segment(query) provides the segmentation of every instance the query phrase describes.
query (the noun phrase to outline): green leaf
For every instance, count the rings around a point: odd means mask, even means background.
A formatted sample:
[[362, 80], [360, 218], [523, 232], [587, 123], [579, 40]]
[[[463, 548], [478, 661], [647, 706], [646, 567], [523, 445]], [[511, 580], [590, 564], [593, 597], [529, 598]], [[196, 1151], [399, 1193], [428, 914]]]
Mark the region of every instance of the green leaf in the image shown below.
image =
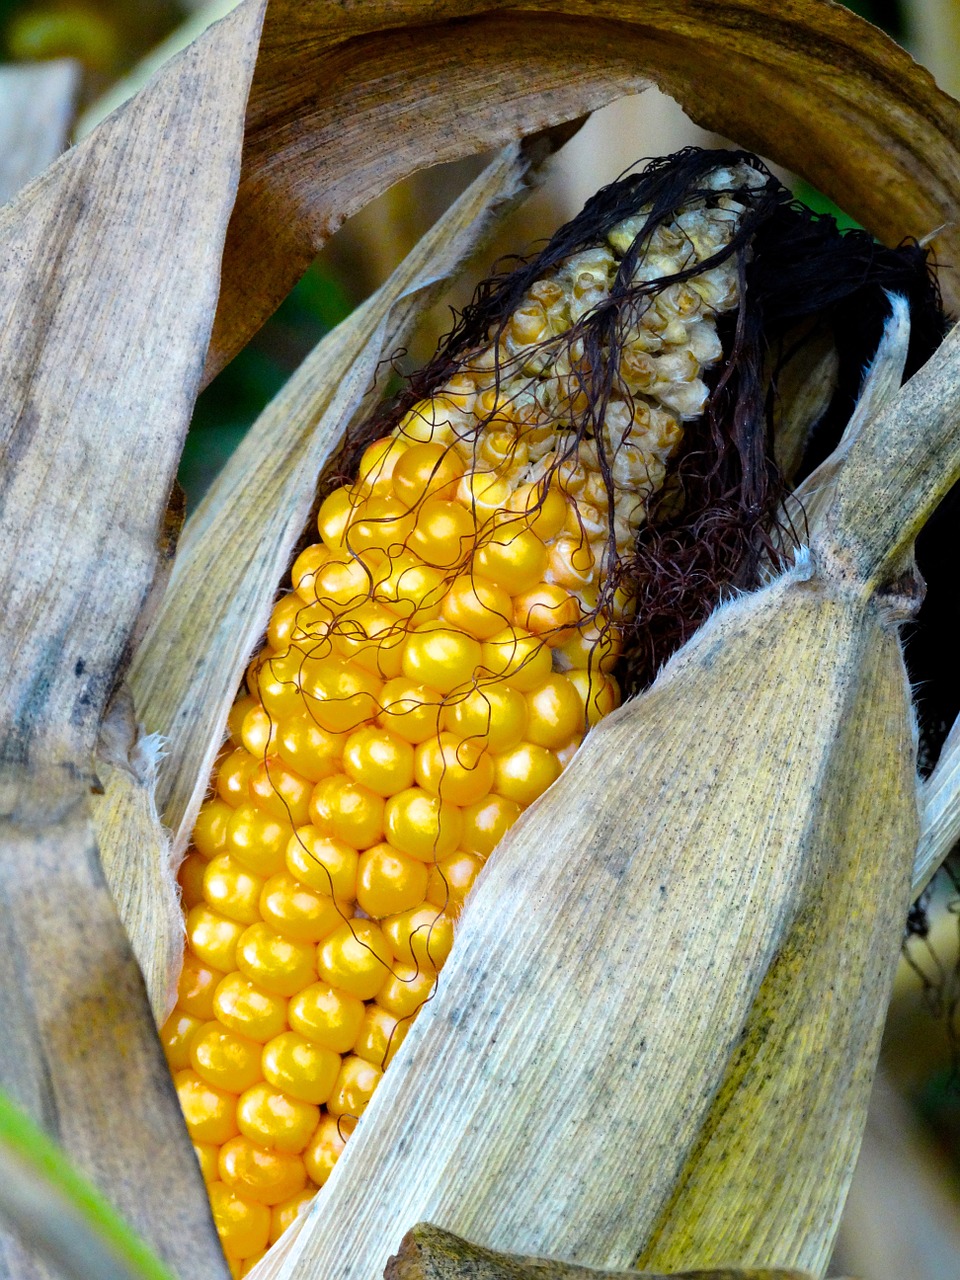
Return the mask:
[[0, 1092], [0, 1215], [7, 1220], [24, 1242], [73, 1280], [176, 1280], [171, 1272], [155, 1256], [95, 1188], [76, 1171], [57, 1146], [6, 1094]]

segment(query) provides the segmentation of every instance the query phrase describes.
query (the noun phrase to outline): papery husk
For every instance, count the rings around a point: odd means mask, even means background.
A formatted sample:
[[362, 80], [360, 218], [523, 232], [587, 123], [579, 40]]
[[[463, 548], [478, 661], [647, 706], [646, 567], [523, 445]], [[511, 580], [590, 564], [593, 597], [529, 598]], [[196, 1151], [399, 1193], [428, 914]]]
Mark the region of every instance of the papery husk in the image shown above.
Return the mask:
[[[4, 608], [0, 621], [2, 766], [0, 770], [0, 876], [2, 1083], [178, 1273], [219, 1280], [227, 1275], [195, 1160], [152, 1023], [143, 983], [103, 877], [88, 811], [96, 740], [158, 563], [157, 542], [200, 372], [217, 292], [220, 252], [237, 180], [244, 105], [261, 16], [249, 6], [167, 70], [122, 117], [115, 117], [0, 210], [0, 436], [5, 454], [4, 499], [0, 527]], [[42, 1264], [4, 1236], [5, 1272], [22, 1280], [49, 1274]]]
[[[172, 580], [134, 660], [129, 679], [139, 716], [166, 744], [160, 787], [135, 767], [112, 770], [94, 810], [106, 873], [144, 974], [158, 1023], [172, 1008], [183, 951], [183, 928], [173, 876], [187, 844], [244, 667], [268, 620], [276, 585], [289, 564], [315, 498], [319, 476], [341, 447], [344, 432], [420, 314], [435, 302], [467, 258], [534, 183], [555, 141], [545, 136], [502, 152], [429, 232], [377, 293], [317, 346], [252, 427], [183, 530]], [[158, 806], [167, 828], [157, 820]]]
[[[672, 1280], [660, 1273], [625, 1271], [602, 1271], [548, 1258], [528, 1257], [485, 1249], [427, 1223], [416, 1226], [404, 1236], [397, 1255], [390, 1259], [385, 1270], [385, 1280]], [[671, 1273], [673, 1280], [814, 1280], [808, 1273], [793, 1270], [724, 1268], [719, 1270]]]

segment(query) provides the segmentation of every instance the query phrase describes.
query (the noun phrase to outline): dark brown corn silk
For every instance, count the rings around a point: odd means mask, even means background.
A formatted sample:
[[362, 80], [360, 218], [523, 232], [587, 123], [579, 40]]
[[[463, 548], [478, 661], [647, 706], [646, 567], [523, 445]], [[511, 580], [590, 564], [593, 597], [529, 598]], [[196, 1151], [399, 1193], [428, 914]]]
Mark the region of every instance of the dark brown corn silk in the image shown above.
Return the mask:
[[[364, 444], [393, 430], [409, 408], [435, 394], [482, 350], [494, 349], [498, 385], [517, 371], [500, 346], [506, 326], [531, 287], [574, 254], [598, 245], [626, 219], [637, 219], [639, 232], [620, 258], [608, 297], [544, 345], [555, 362], [559, 344], [569, 347], [572, 378], [580, 394], [561, 407], [566, 416], [566, 459], [588, 438], [596, 440], [601, 470], [610, 482], [602, 426], [613, 393], [631, 398], [619, 365], [624, 336], [664, 291], [734, 259], [739, 286], [739, 305], [717, 319], [723, 354], [706, 376], [710, 391], [702, 413], [685, 419], [682, 442], [671, 461], [666, 483], [648, 497], [646, 518], [631, 554], [618, 556], [612, 537], [598, 615], [618, 591], [634, 598], [633, 619], [625, 624], [624, 657], [618, 673], [625, 693], [640, 690], [715, 607], [724, 592], [757, 587], [763, 567], [777, 561], [784, 493], [828, 454], [841, 435], [890, 311], [887, 294], [902, 294], [909, 300], [912, 326], [906, 373], [907, 378], [930, 356], [945, 332], [945, 320], [928, 253], [913, 241], [888, 249], [862, 230], [839, 230], [835, 219], [802, 206], [757, 157], [746, 152], [688, 148], [604, 187], [532, 257], [509, 260], [507, 269], [483, 282], [430, 362], [407, 379], [400, 393], [373, 415], [347, 449], [342, 473], [349, 475]], [[781, 372], [807, 342], [828, 333], [839, 357], [836, 390], [820, 421], [811, 425], [805, 456], [796, 476], [783, 477], [774, 461], [773, 434]], [[684, 269], [652, 279], [635, 276], [655, 233], [697, 200], [712, 208], [726, 194], [746, 207], [727, 245]], [[718, 189], [709, 176], [742, 165], [756, 175], [756, 185]], [[614, 487], [607, 483], [612, 524]], [[802, 541], [802, 528], [785, 532]]]

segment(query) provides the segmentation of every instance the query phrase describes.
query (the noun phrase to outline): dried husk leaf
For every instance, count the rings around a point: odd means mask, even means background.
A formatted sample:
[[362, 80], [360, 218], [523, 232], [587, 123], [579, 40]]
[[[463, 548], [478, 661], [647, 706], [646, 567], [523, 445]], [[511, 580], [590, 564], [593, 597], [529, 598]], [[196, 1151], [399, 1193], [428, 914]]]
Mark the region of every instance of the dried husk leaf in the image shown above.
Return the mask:
[[156, 804], [157, 777], [163, 754], [161, 736], [138, 734], [127, 759], [118, 765], [98, 765], [104, 794], [94, 798], [92, 806], [97, 843], [104, 874], [142, 974], [155, 1021], [159, 1026], [175, 1002], [175, 990], [182, 960], [184, 925], [169, 832], [162, 822]]
[[[0, 1021], [0, 1074], [4, 1090], [59, 1142], [79, 1169], [100, 1188], [134, 1228], [179, 1275], [225, 1280], [226, 1273], [194, 1155], [185, 1133], [171, 1079], [151, 1025], [142, 979], [103, 879], [84, 791], [58, 769], [16, 778], [8, 767], [0, 780]], [[0, 1233], [0, 1274], [22, 1280], [52, 1280], [56, 1274], [5, 1231]]]
[[944, 496], [960, 478], [960, 434], [955, 427], [960, 400], [960, 326], [953, 328], [935, 355], [852, 441], [836, 480], [834, 498], [822, 521], [821, 554], [831, 560], [831, 571], [852, 582], [874, 589], [907, 569], [916, 535]]
[[[669, 1280], [665, 1275], [634, 1271], [601, 1271], [547, 1258], [527, 1257], [497, 1252], [480, 1247], [427, 1223], [421, 1223], [404, 1236], [397, 1255], [388, 1262], [384, 1280]], [[812, 1280], [809, 1274], [792, 1270], [723, 1268], [718, 1270], [672, 1273], [672, 1280]]]
[[[6, 464], [0, 534], [4, 547], [0, 728], [5, 763], [0, 774], [0, 922], [5, 937], [1, 993], [3, 1086], [37, 1118], [175, 1271], [214, 1278], [226, 1274], [196, 1165], [153, 1028], [143, 984], [102, 875], [87, 800], [99, 728], [156, 567], [158, 533], [197, 385], [217, 292], [220, 253], [239, 168], [242, 116], [259, 26], [259, 12], [248, 6], [170, 67], [123, 116], [115, 117], [0, 211], [0, 374], [0, 429]], [[4, 1239], [9, 1275], [46, 1276], [44, 1266]], [[143, 1150], [151, 1151], [151, 1176], [143, 1178]]]
[[914, 745], [905, 706], [905, 677], [895, 637], [888, 632], [864, 638], [861, 693], [838, 740], [831, 783], [817, 819], [825, 858], [804, 895], [804, 909], [790, 929], [754, 1003], [746, 1028], [674, 1197], [640, 1258], [640, 1266], [670, 1270], [680, 1265], [713, 1266], [733, 1257], [746, 1266], [775, 1262], [824, 1273], [856, 1161], [910, 893], [910, 850], [917, 831], [916, 814], [896, 797], [909, 797], [914, 784]]
[[79, 65], [67, 59], [36, 64], [0, 66], [0, 205], [5, 203], [58, 156], [65, 144], [73, 113], [73, 106], [79, 79]]
[[[129, 678], [141, 719], [168, 744], [157, 797], [136, 769], [114, 771], [96, 813], [106, 872], [144, 973], [158, 1022], [170, 1011], [181, 961], [183, 929], [171, 873], [183, 855], [245, 663], [266, 625], [277, 585], [288, 565], [313, 503], [319, 475], [340, 446], [344, 429], [370, 389], [382, 359], [398, 347], [421, 312], [436, 301], [451, 278], [491, 228], [531, 186], [551, 144], [546, 138], [528, 145], [512, 144], [495, 160], [429, 232], [381, 289], [319, 345], [259, 418], [188, 523], [182, 537], [171, 584], [136, 655]], [[155, 818], [158, 804], [171, 834], [169, 841]]]
[[[774, 955], [832, 865], [837, 817], [825, 824], [848, 753], [871, 730], [880, 700], [896, 735], [877, 752], [872, 815], [901, 868], [903, 911], [917, 830], [906, 684], [896, 636], [882, 625], [879, 607], [802, 564], [764, 590], [722, 608], [669, 664], [651, 690], [594, 729], [562, 778], [513, 828], [479, 878], [438, 993], [412, 1028], [279, 1275], [375, 1277], [411, 1222], [425, 1219], [496, 1249], [557, 1255], [594, 1266], [631, 1266], [667, 1203], [707, 1115]], [[881, 941], [894, 962], [898, 937], [896, 928]], [[789, 1251], [769, 1260], [791, 1265]]]
[[[224, 284], [208, 366], [209, 375], [238, 350], [283, 297], [320, 245], [347, 215], [425, 162], [448, 160], [563, 120], [655, 80], [696, 120], [799, 172], [889, 244], [945, 226], [935, 244], [944, 261], [959, 256], [960, 110], [924, 70], [882, 33], [840, 6], [817, 0], [791, 0], [772, 9], [762, 0], [526, 0], [509, 8], [484, 0], [371, 0], [348, 6], [304, 6], [293, 0], [272, 0], [250, 101], [242, 180], [228, 238]], [[948, 304], [957, 305], [956, 284], [947, 274], [943, 282]]]
[[908, 303], [904, 297], [894, 296], [890, 298], [891, 314], [885, 326], [878, 349], [864, 377], [856, 407], [835, 450], [796, 489], [787, 499], [787, 509], [794, 525], [805, 530], [808, 536], [814, 535], [826, 519], [826, 515], [835, 499], [835, 482], [855, 439], [869, 422], [893, 401], [901, 385], [907, 357], [911, 329]]

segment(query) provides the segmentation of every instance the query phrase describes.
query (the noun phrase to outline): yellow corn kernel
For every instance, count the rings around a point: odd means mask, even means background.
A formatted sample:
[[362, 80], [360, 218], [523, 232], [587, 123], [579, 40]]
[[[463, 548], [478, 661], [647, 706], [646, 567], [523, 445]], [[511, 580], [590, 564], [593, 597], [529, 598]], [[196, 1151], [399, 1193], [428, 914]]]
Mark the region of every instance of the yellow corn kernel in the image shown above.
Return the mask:
[[286, 1152], [264, 1149], [240, 1134], [223, 1145], [218, 1156], [219, 1175], [224, 1184], [239, 1195], [269, 1206], [281, 1204], [304, 1190], [307, 1180], [306, 1168], [300, 1157]]
[[221, 800], [212, 800], [203, 806], [195, 824], [192, 839], [193, 847], [208, 861], [225, 848], [228, 822], [234, 811], [232, 806]]
[[436, 971], [398, 962], [393, 965], [376, 998], [376, 1003], [399, 1019], [404, 1020], [412, 1018], [432, 995], [436, 981]]
[[174, 1073], [191, 1065], [190, 1051], [193, 1035], [204, 1025], [202, 1020], [178, 1008], [167, 1020], [160, 1032], [160, 1039], [170, 1071]]
[[285, 850], [292, 833], [291, 822], [279, 819], [259, 805], [248, 802], [234, 810], [227, 825], [226, 851], [240, 864], [260, 877], [267, 877], [283, 869]]
[[566, 673], [581, 699], [586, 725], [592, 727], [618, 707], [620, 702], [619, 689], [615, 681], [601, 672], [593, 672], [582, 669], [574, 669]]
[[540, 538], [527, 526], [524, 516], [518, 515], [502, 523], [478, 549], [474, 561], [478, 572], [501, 587], [511, 595], [530, 589], [541, 580], [547, 567], [547, 550]]
[[514, 800], [493, 792], [483, 800], [462, 810], [462, 831], [460, 843], [463, 849], [481, 857], [487, 857], [493, 850], [522, 812], [521, 806]]
[[311, 982], [315, 972], [316, 946], [312, 943], [292, 940], [276, 932], [265, 923], [251, 925], [239, 939], [236, 950], [237, 967], [250, 981], [269, 994], [281, 996], [292, 996]]
[[213, 1016], [214, 995], [223, 973], [200, 960], [194, 953], [188, 951], [185, 956], [177, 990], [177, 1003], [179, 1009], [200, 1019], [207, 1020]]
[[324, 983], [313, 983], [290, 1000], [289, 1011], [290, 1026], [306, 1038], [340, 1054], [348, 1052], [353, 1046], [359, 1033], [364, 1011], [363, 999], [344, 990]]
[[263, 885], [262, 878], [252, 873], [228, 854], [219, 854], [206, 865], [203, 880], [203, 899], [222, 915], [245, 925], [255, 923], [259, 918], [259, 900]]
[[315, 1196], [318, 1188], [314, 1183], [308, 1182], [304, 1189], [295, 1195], [272, 1208], [269, 1244], [274, 1244], [287, 1229], [294, 1223], [301, 1212], [307, 1208]]
[[193, 1142], [220, 1145], [238, 1132], [235, 1096], [210, 1085], [192, 1070], [186, 1069], [177, 1073], [174, 1080], [187, 1128]]
[[404, 855], [387, 843], [378, 843], [360, 854], [357, 876], [356, 900], [360, 908], [375, 919], [401, 912], [419, 904], [427, 892], [428, 870], [423, 862]]
[[243, 1259], [263, 1251], [269, 1241], [270, 1213], [265, 1205], [243, 1197], [223, 1182], [215, 1182], [208, 1187], [213, 1217], [225, 1253], [231, 1258]]
[[390, 798], [386, 803], [384, 825], [388, 842], [405, 854], [425, 862], [434, 862], [454, 851], [459, 843], [462, 830], [461, 812], [458, 807], [418, 787], [413, 787]]
[[437, 621], [425, 623], [411, 631], [404, 646], [402, 669], [408, 679], [425, 685], [441, 694], [448, 694], [455, 688], [472, 679], [481, 659], [482, 653], [480, 642], [470, 635]]
[[203, 1025], [193, 1038], [190, 1049], [190, 1063], [198, 1075], [209, 1084], [230, 1093], [238, 1094], [262, 1079], [261, 1060], [261, 1045], [226, 1029], [220, 1022], [214, 1020]]
[[246, 1090], [236, 1102], [236, 1123], [241, 1133], [254, 1143], [283, 1152], [298, 1154], [307, 1146], [319, 1120], [319, 1110], [316, 1105], [297, 1100], [273, 1085], [261, 1082]]
[[276, 748], [277, 754], [290, 769], [308, 782], [317, 783], [339, 771], [339, 762], [347, 734], [330, 732], [322, 728], [311, 715], [302, 711], [283, 717], [277, 724]]
[[327, 1104], [328, 1113], [333, 1117], [348, 1116], [359, 1119], [370, 1100], [382, 1076], [382, 1071], [372, 1063], [356, 1055], [351, 1055], [344, 1059], [332, 1094]]
[[181, 893], [181, 903], [186, 912], [204, 902], [204, 880], [207, 868], [207, 860], [199, 853], [189, 852], [178, 869], [177, 880]]
[[443, 860], [430, 869], [426, 900], [441, 911], [458, 912], [475, 881], [483, 864], [483, 859], [476, 854], [460, 851]]
[[318, 952], [318, 968], [321, 978], [336, 988], [361, 1000], [373, 999], [379, 989], [392, 960], [391, 951], [380, 928], [370, 920], [355, 919], [343, 924], [321, 943]]
[[417, 513], [416, 524], [407, 543], [408, 549], [427, 566], [448, 570], [467, 561], [475, 543], [476, 524], [472, 515], [459, 502], [430, 498], [423, 502]]
[[514, 599], [514, 621], [517, 626], [543, 638], [549, 645], [559, 645], [573, 634], [573, 629], [581, 618], [581, 609], [575, 597], [564, 587], [555, 583], [539, 582], [528, 590], [520, 593]]
[[385, 437], [368, 446], [361, 458], [357, 473], [357, 490], [362, 493], [388, 493], [392, 491], [392, 479], [396, 466], [408, 448], [403, 441], [390, 437]]
[[441, 692], [404, 677], [389, 681], [383, 686], [376, 723], [411, 744], [419, 744], [437, 733], [444, 700]]
[[490, 754], [484, 744], [462, 739], [449, 732], [444, 732], [417, 747], [415, 762], [416, 782], [426, 791], [456, 806], [469, 805], [482, 799], [493, 788], [494, 768]]
[[194, 1148], [204, 1181], [208, 1186], [220, 1178], [218, 1163], [219, 1149], [216, 1145], [209, 1143], [194, 1143]]
[[327, 1101], [334, 1087], [341, 1065], [340, 1055], [292, 1031], [283, 1033], [264, 1046], [262, 1060], [263, 1073], [268, 1082], [297, 1100], [320, 1105]]
[[439, 970], [445, 962], [452, 946], [453, 938], [452, 917], [427, 902], [415, 908], [384, 920], [382, 924], [384, 934], [389, 941], [394, 953], [400, 961], [421, 968]]
[[565, 746], [584, 731], [584, 707], [579, 692], [574, 683], [561, 673], [550, 677], [538, 688], [526, 694], [527, 714], [526, 738], [530, 743], [554, 750]]
[[392, 478], [393, 490], [397, 498], [410, 510], [429, 498], [449, 501], [455, 497], [459, 480], [464, 471], [463, 462], [455, 452], [437, 443], [412, 444], [394, 466]]
[[354, 849], [366, 848], [380, 839], [383, 833], [384, 813], [384, 802], [382, 797], [346, 774], [336, 774], [318, 784], [313, 790], [309, 807], [309, 817], [318, 835], [339, 841]]
[[448, 699], [443, 711], [442, 722], [443, 727], [465, 742], [487, 747], [494, 755], [515, 745], [524, 738], [527, 727], [527, 705], [522, 694], [503, 683], [485, 683], [476, 688], [469, 687], [462, 694], [458, 691]]
[[303, 1156], [309, 1176], [318, 1187], [322, 1186], [328, 1178], [356, 1124], [356, 1119], [347, 1115], [335, 1116], [328, 1114], [323, 1118]]
[[366, 1006], [364, 1018], [354, 1051], [357, 1056], [371, 1063], [383, 1072], [404, 1040], [410, 1025], [409, 1019], [403, 1021], [375, 1002]]
[[411, 786], [414, 778], [414, 754], [411, 744], [395, 734], [368, 726], [351, 734], [343, 748], [343, 764], [345, 772], [356, 783], [385, 798]]
[[320, 894], [334, 899], [354, 896], [358, 858], [357, 849], [332, 836], [323, 835], [316, 827], [306, 826], [298, 829], [288, 846], [287, 865], [290, 874], [300, 883]]
[[284, 937], [299, 942], [318, 942], [342, 922], [344, 911], [329, 895], [309, 889], [292, 875], [282, 872], [267, 881], [262, 890], [259, 905], [263, 920]]
[[214, 1015], [224, 1026], [249, 1039], [263, 1043], [281, 1032], [286, 1024], [286, 1000], [281, 997], [267, 993], [238, 971], [224, 977], [217, 988], [214, 999]]
[[443, 619], [455, 629], [481, 640], [488, 639], [510, 623], [514, 606], [510, 596], [502, 587], [478, 574], [462, 574], [454, 579], [442, 603]]
[[544, 747], [528, 742], [522, 742], [509, 751], [494, 758], [495, 788], [498, 794], [524, 807], [534, 802], [561, 773], [559, 762], [554, 754]]
[[246, 713], [241, 724], [240, 745], [251, 755], [259, 759], [274, 753], [276, 742], [276, 725], [264, 707], [255, 703]]

